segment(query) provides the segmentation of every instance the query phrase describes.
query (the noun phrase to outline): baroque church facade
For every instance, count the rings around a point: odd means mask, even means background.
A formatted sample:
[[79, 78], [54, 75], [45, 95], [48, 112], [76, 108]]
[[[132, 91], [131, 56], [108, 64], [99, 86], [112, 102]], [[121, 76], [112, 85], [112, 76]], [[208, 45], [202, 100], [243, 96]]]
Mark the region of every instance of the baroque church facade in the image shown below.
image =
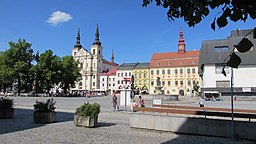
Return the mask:
[[99, 31], [98, 24], [96, 28], [95, 39], [93, 43], [88, 50], [81, 45], [80, 38], [80, 29], [78, 29], [77, 37], [76, 38], [76, 42], [72, 50], [72, 55], [75, 60], [79, 62], [79, 66], [81, 70], [80, 72], [82, 76], [80, 80], [76, 83], [75, 87], [70, 90], [72, 91], [80, 92], [87, 91], [93, 92], [99, 91], [100, 87], [100, 75], [101, 73], [105, 73], [119, 65], [114, 62], [114, 54], [112, 50], [112, 54], [111, 61], [107, 61], [107, 60], [103, 58], [103, 48], [100, 41], [99, 36]]

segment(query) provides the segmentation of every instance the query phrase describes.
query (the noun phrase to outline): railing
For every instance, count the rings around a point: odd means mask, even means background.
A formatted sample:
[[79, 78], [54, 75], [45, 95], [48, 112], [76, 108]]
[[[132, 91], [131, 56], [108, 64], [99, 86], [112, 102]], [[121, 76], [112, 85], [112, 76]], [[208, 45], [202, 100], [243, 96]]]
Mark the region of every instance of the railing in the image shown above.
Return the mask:
[[[230, 117], [232, 116], [231, 109], [223, 108], [219, 108], [201, 107], [183, 106], [164, 105], [153, 105], [154, 108], [142, 107], [133, 107], [133, 111], [151, 112], [164, 113], [178, 114], [191, 115], [200, 115], [205, 117], [206, 118], [208, 117], [206, 116], [223, 117]], [[238, 118], [244, 118], [249, 119], [250, 122], [251, 120], [256, 118], [256, 110], [235, 109], [234, 109], [233, 117]]]

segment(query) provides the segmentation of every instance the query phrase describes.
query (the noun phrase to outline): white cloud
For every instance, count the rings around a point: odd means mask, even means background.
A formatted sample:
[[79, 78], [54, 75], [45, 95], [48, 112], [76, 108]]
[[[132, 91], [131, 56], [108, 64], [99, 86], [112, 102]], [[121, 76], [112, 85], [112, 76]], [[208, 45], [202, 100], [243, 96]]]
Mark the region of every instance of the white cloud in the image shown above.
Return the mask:
[[67, 13], [59, 11], [56, 11], [52, 13], [50, 17], [46, 22], [47, 22], [53, 25], [56, 25], [60, 23], [66, 22], [72, 19], [71, 15]]

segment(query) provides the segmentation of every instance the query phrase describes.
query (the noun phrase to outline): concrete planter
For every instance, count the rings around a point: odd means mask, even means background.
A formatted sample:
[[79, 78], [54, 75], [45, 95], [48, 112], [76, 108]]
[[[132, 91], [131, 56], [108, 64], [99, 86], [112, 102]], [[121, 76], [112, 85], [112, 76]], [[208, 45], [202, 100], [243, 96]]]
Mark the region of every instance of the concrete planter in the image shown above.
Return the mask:
[[76, 126], [89, 127], [89, 128], [94, 127], [97, 125], [98, 119], [98, 115], [94, 117], [88, 117], [84, 116], [74, 115], [74, 123]]
[[0, 109], [0, 119], [10, 119], [14, 118], [14, 108], [9, 108], [11, 109]]
[[51, 123], [56, 121], [56, 112], [41, 112], [35, 111], [33, 115], [33, 121], [37, 123]]

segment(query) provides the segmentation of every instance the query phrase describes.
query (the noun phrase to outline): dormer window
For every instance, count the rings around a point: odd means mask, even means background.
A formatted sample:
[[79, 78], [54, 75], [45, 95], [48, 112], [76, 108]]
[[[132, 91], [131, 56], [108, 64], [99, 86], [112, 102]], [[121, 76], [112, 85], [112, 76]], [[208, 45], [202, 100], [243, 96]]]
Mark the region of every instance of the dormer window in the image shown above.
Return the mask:
[[156, 66], [160, 66], [160, 62], [158, 62], [157, 61]]
[[195, 64], [195, 60], [192, 60], [192, 64]]
[[180, 61], [180, 64], [183, 65], [183, 61]]
[[172, 65], [171, 64], [171, 62], [168, 62], [168, 66]]

